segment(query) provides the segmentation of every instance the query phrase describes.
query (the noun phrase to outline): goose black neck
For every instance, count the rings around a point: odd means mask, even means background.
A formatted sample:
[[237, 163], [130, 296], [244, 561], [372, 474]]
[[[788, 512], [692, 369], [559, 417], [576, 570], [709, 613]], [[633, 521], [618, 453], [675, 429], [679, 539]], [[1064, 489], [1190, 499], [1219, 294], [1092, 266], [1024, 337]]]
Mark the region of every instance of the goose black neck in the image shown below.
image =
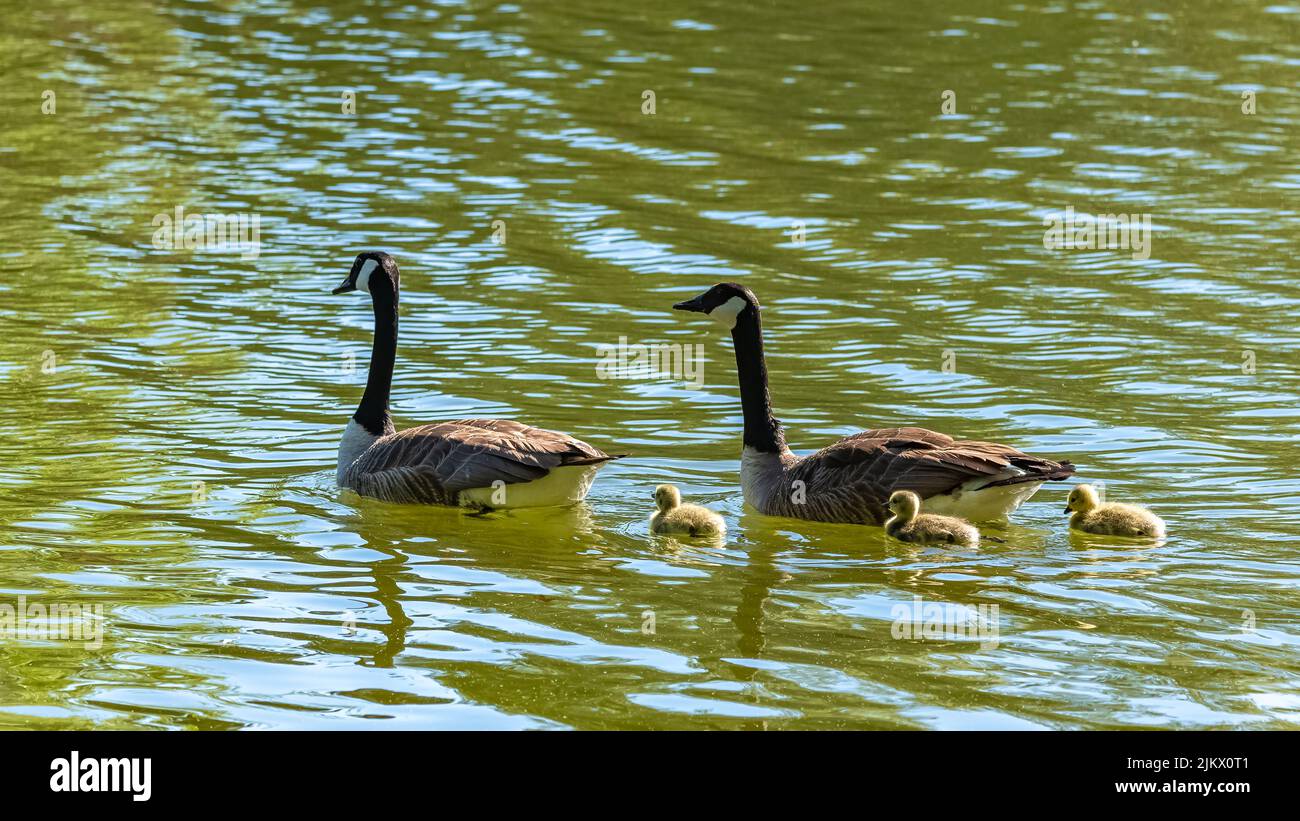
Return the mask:
[[738, 374], [744, 423], [743, 444], [761, 452], [782, 453], [786, 448], [781, 425], [772, 415], [767, 372], [762, 340], [761, 322], [758, 309], [751, 305], [741, 312], [732, 331]]
[[354, 418], [364, 428], [373, 435], [380, 436], [393, 431], [389, 408], [389, 399], [397, 346], [398, 324], [398, 297], [395, 289], [376, 287], [372, 295], [375, 321], [375, 332], [366, 387]]

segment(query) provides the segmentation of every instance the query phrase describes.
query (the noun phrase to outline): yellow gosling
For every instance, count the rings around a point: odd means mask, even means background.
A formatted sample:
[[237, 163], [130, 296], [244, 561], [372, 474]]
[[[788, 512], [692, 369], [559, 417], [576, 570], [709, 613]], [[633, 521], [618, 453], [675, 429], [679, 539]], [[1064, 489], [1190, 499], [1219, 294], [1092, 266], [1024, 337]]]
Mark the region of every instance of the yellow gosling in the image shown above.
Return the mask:
[[888, 500], [888, 508], [894, 515], [885, 522], [885, 530], [888, 535], [905, 542], [925, 544], [948, 544], [972, 547], [978, 547], [980, 539], [978, 530], [961, 518], [920, 513], [921, 501], [918, 495], [910, 491], [895, 491]]
[[1069, 526], [1074, 529], [1093, 534], [1132, 537], [1164, 538], [1166, 532], [1163, 520], [1145, 508], [1120, 503], [1101, 503], [1096, 489], [1092, 485], [1080, 484], [1075, 487], [1069, 495], [1065, 512], [1070, 513]]
[[659, 485], [653, 493], [658, 509], [650, 518], [650, 527], [652, 532], [658, 534], [676, 534], [692, 536], [719, 536], [725, 534], [725, 522], [722, 516], [702, 506], [681, 503], [681, 496], [678, 488], [672, 485]]

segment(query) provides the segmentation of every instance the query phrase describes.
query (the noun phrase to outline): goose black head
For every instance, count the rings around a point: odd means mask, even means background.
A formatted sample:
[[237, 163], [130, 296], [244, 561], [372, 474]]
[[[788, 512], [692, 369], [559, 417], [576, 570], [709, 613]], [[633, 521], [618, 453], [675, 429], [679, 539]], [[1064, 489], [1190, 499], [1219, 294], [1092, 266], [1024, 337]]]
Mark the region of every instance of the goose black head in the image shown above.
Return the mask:
[[673, 307], [677, 310], [705, 313], [729, 329], [734, 328], [740, 316], [746, 311], [751, 311], [756, 316], [760, 306], [756, 297], [751, 290], [737, 283], [720, 283], [692, 299], [677, 303]]
[[375, 251], [366, 251], [357, 256], [347, 277], [342, 284], [332, 290], [333, 295], [359, 290], [375, 295], [382, 294], [392, 295], [397, 292], [399, 280], [398, 266], [394, 258], [385, 252]]

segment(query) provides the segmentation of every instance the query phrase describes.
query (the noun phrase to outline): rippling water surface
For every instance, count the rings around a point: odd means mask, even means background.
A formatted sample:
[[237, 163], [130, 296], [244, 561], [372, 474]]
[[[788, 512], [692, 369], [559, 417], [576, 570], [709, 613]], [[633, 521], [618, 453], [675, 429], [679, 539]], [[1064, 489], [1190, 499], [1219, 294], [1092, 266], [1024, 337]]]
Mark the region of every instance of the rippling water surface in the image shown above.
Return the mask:
[[[1300, 719], [1300, 477], [1300, 287], [1297, 282], [1300, 6], [1176, 3], [1166, 14], [1119, 3], [775, 3], [744, 11], [720, 2], [513, 4], [178, 2], [121, 7], [60, 1], [3, 4], [0, 152], [0, 603], [102, 605], [103, 643], [0, 636], [0, 727], [255, 728], [961, 728], [1284, 727]], [[1070, 460], [1114, 497], [1147, 502], [1168, 520], [1172, 536], [1156, 546], [1069, 535], [1062, 487], [1045, 487], [981, 550], [916, 549], [886, 542], [880, 529], [770, 519], [743, 507], [738, 485], [739, 408], [730, 340], [710, 322], [669, 308], [723, 278], [745, 282], [762, 298], [776, 411], [800, 453], [862, 428], [916, 424]], [[337, 440], [364, 384], [372, 321], [364, 298], [329, 295], [360, 249], [388, 249], [403, 266], [402, 334], [394, 396], [398, 426], [471, 414], [521, 418], [632, 456], [604, 469], [585, 506], [480, 517], [366, 501], [332, 486]], [[1065, 210], [1151, 215], [1152, 251], [1045, 249], [1043, 217]], [[175, 210], [259, 216], [261, 252], [155, 249], [154, 217]], [[599, 347], [620, 340], [703, 345], [703, 381], [598, 378]], [[651, 488], [667, 480], [728, 517], [726, 545], [684, 544], [647, 535]], [[998, 640], [894, 638], [895, 605], [929, 602], [997, 606]]]

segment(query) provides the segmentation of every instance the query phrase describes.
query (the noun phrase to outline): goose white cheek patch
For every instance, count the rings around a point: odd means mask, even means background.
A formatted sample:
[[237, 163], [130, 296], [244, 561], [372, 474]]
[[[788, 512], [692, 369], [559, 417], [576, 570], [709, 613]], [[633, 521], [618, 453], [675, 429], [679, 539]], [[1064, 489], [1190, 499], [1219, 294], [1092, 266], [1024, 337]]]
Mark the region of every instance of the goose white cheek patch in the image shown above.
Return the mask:
[[357, 289], [364, 291], [369, 293], [369, 280], [371, 275], [378, 266], [379, 263], [373, 259], [367, 259], [357, 277], [356, 284]]
[[738, 296], [733, 296], [726, 302], [719, 305], [710, 312], [709, 316], [728, 329], [734, 328], [739, 314], [747, 305], [746, 301]]

